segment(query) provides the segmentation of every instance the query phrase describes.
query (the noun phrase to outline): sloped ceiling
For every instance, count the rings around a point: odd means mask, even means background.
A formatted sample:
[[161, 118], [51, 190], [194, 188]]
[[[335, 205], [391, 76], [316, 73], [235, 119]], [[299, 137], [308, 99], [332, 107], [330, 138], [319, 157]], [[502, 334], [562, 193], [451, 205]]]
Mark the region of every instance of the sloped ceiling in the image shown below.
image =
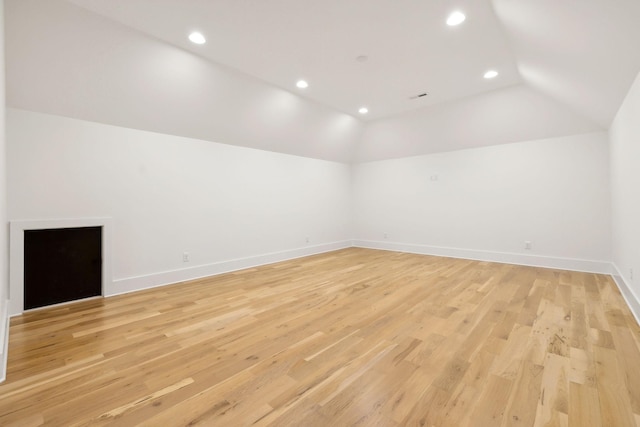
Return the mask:
[[[322, 0], [6, 0], [7, 101], [10, 106], [113, 124], [343, 162], [374, 160], [604, 130], [609, 126], [640, 67], [640, 2], [636, 0]], [[462, 10], [468, 18], [459, 27], [448, 27], [444, 21], [452, 10]], [[193, 30], [201, 31], [208, 39], [206, 45], [191, 45], [186, 36]], [[491, 81], [481, 77], [487, 69], [495, 69], [501, 74]], [[299, 90], [294, 84], [300, 77], [309, 81], [309, 89]], [[251, 126], [238, 130], [238, 116], [250, 119]], [[361, 105], [371, 110], [365, 117], [356, 113]], [[411, 100], [412, 95], [427, 92], [427, 96]]]
[[640, 69], [640, 0], [493, 0], [494, 7], [514, 53], [521, 76], [527, 84], [564, 103], [597, 123], [604, 128], [608, 128]]
[[598, 125], [549, 97], [525, 85], [518, 85], [477, 95], [461, 101], [447, 103], [419, 110], [388, 119], [375, 121], [368, 124], [365, 129], [354, 158], [356, 162], [373, 161], [493, 145], [586, 133], [602, 130]]
[[5, 3], [7, 105], [10, 107], [130, 128], [333, 161], [349, 162], [362, 131], [363, 123], [357, 119], [227, 68], [184, 50], [149, 37], [67, 2], [56, 0], [10, 0]]
[[[223, 64], [346, 113], [356, 115], [360, 106], [366, 105], [370, 112], [361, 120], [374, 120], [422, 107], [452, 100], [521, 82], [508, 42], [488, 0], [459, 0], [455, 2], [439, 0], [214, 0], [69, 0], [74, 3], [143, 32], [196, 53], [212, 61]], [[459, 7], [469, 18], [459, 27], [450, 27], [445, 23], [448, 14]], [[197, 29], [207, 37], [207, 44], [197, 46], [186, 40], [189, 32]], [[481, 76], [490, 68], [500, 70], [500, 78], [488, 81]], [[311, 85], [304, 91], [297, 90], [294, 83], [303, 77]], [[409, 98], [427, 92], [428, 96], [413, 100]], [[358, 60], [362, 55], [368, 58], [363, 62]]]
[[[574, 108], [603, 127], [608, 126], [640, 67], [640, 2], [636, 0], [336, 0], [312, 1], [287, 0], [69, 0], [77, 4], [173, 44], [189, 49], [213, 61], [225, 64], [282, 88], [293, 90], [296, 79], [305, 78], [312, 84], [302, 95], [349, 114], [355, 114], [360, 105], [368, 105], [370, 113], [362, 120], [378, 119], [524, 82]], [[211, 40], [201, 47], [187, 42], [186, 33], [197, 28]], [[445, 22], [448, 14], [455, 10], [463, 11], [468, 18], [461, 26], [449, 27]], [[501, 72], [496, 80], [486, 81], [481, 77], [488, 68]], [[410, 100], [411, 95], [428, 92], [424, 99]], [[363, 54], [369, 58], [365, 63], [355, 59]]]

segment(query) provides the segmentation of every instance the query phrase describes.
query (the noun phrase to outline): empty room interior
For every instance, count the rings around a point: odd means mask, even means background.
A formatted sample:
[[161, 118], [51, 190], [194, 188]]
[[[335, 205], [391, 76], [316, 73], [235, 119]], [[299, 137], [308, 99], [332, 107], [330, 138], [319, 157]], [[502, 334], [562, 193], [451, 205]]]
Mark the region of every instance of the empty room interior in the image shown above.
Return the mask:
[[640, 1], [625, 0], [0, 0], [0, 356], [0, 426], [182, 426], [640, 426]]

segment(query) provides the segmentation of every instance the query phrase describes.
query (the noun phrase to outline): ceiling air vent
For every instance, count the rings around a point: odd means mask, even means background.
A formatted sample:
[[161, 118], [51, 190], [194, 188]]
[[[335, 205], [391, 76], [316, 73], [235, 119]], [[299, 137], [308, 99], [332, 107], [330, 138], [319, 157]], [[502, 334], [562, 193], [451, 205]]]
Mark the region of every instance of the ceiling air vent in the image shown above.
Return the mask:
[[412, 95], [409, 99], [413, 100], [416, 99], [427, 96], [427, 95], [426, 91], [425, 93], [421, 93], [417, 95], [413, 96]]

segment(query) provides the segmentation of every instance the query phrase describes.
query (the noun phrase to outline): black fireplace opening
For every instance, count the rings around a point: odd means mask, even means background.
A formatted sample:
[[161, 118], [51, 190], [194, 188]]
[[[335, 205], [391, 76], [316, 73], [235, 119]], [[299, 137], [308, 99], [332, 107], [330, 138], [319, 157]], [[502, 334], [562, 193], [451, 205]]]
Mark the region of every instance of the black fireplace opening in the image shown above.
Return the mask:
[[68, 228], [30, 230], [24, 230], [24, 309], [32, 309], [102, 295], [102, 226], [92, 227]]

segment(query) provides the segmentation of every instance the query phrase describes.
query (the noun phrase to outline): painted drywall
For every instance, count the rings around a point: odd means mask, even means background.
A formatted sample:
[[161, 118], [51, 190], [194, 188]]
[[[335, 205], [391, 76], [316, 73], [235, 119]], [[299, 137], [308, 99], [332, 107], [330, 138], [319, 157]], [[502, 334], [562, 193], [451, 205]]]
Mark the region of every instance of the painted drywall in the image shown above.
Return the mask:
[[257, 79], [209, 61], [193, 53], [160, 41], [62, 0], [8, 0], [6, 10], [7, 100], [9, 107], [46, 113], [132, 128], [335, 161], [350, 161], [364, 124], [357, 119], [299, 96], [292, 81], [291, 92], [267, 84]]
[[397, 158], [463, 149], [572, 135], [605, 130], [593, 122], [554, 100], [524, 85], [517, 85], [441, 105], [422, 109], [396, 117], [368, 123], [354, 158], [360, 162]]
[[640, 74], [639, 74], [615, 118], [609, 133], [611, 149], [611, 201], [613, 230], [612, 259], [616, 270], [615, 274], [622, 291], [638, 318], [640, 314], [640, 258], [640, 169], [638, 165], [640, 160]]
[[[399, 159], [362, 163], [354, 166], [353, 176], [355, 240], [357, 245], [554, 267], [608, 272], [610, 248], [609, 176], [607, 135], [603, 132], [487, 147]], [[524, 250], [525, 241], [531, 241], [531, 250]]]
[[4, 1], [0, 0], [0, 381], [4, 380], [5, 376], [8, 338], [8, 316], [7, 307], [8, 285], [9, 272], [8, 271], [8, 238], [7, 205], [6, 162], [5, 114], [5, 92], [4, 59]]
[[[215, 273], [224, 270], [342, 247], [349, 238], [350, 167], [344, 164], [131, 129], [8, 108], [8, 217], [10, 221], [105, 217], [113, 218], [112, 259], [114, 286], [106, 293], [113, 294]], [[183, 262], [184, 251], [189, 253], [190, 262]]]

